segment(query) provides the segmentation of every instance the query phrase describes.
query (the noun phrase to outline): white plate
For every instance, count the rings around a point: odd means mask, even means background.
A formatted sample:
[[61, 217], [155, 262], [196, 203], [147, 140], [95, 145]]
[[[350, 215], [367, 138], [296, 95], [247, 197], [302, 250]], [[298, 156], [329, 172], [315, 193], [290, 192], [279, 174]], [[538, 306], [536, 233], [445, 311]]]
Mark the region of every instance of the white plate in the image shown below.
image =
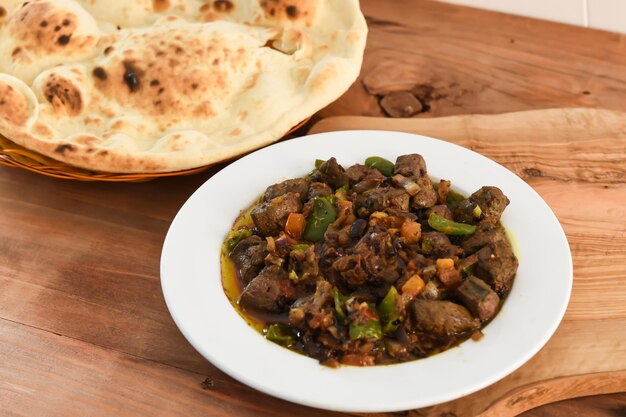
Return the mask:
[[[380, 412], [412, 409], [449, 401], [471, 393], [498, 381], [528, 361], [547, 341], [556, 329], [566, 309], [572, 285], [572, 261], [566, 237], [556, 217], [537, 193], [517, 176], [498, 164], [476, 153], [451, 143], [412, 134], [378, 131], [346, 131], [314, 135], [273, 145], [255, 152], [233, 163], [212, 177], [194, 193], [177, 214], [165, 239], [161, 261], [161, 284], [169, 310], [182, 333], [199, 352], [216, 366], [239, 381], [273, 396], [310, 406], [346, 412]], [[267, 186], [288, 178], [303, 176], [312, 169], [315, 159], [327, 159], [333, 156], [345, 167], [375, 155], [394, 161], [398, 155], [417, 152], [425, 158], [430, 176], [452, 180], [452, 186], [468, 195], [485, 184], [501, 188], [511, 201], [502, 218], [502, 223], [513, 233], [520, 264], [512, 290], [501, 311], [484, 330], [485, 337], [477, 342], [469, 340], [457, 347], [425, 359], [400, 364], [359, 368], [347, 366], [333, 369], [319, 365], [317, 361], [293, 352], [268, 341], [241, 318], [229, 302], [222, 288], [220, 272], [220, 247], [239, 211], [250, 205]]]

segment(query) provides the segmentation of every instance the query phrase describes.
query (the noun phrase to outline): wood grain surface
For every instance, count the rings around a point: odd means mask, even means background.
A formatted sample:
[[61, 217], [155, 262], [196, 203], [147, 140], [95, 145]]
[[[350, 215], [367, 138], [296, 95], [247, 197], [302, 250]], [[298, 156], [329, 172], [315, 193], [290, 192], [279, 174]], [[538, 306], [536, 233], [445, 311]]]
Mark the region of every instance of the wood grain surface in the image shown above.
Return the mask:
[[425, 105], [414, 117], [444, 116], [462, 114], [493, 114], [515, 111], [561, 107], [595, 107], [626, 111], [626, 35], [610, 33], [435, 2], [415, 0], [398, 0], [390, 1], [362, 0], [361, 5], [367, 19], [370, 31], [360, 78], [340, 99], [319, 113], [319, 117], [342, 115], [384, 116], [385, 112], [380, 105], [381, 99], [394, 92], [411, 92]]
[[[567, 120], [566, 135], [552, 135], [564, 125], [544, 127], [524, 123], [525, 133], [509, 126], [510, 115], [479, 118], [429, 120], [425, 117], [560, 107], [597, 106], [626, 111], [626, 37], [607, 33], [418, 0], [361, 1], [371, 29], [362, 75], [346, 95], [317, 115], [317, 119], [337, 115], [384, 115], [380, 100], [393, 92], [409, 92], [424, 105], [414, 120], [432, 123], [431, 134], [460, 142], [490, 156], [519, 174], [547, 200], [562, 222], [574, 253], [575, 281], [574, 296], [565, 320], [550, 343], [524, 367], [499, 383], [457, 402], [405, 413], [412, 416], [469, 416], [502, 405], [501, 399], [533, 390], [532, 384], [594, 372], [611, 372], [612, 386], [597, 384], [600, 393], [625, 390], [622, 372], [626, 367], [626, 313], [623, 298], [626, 253], [624, 156], [626, 128], [595, 123], [593, 129], [587, 129], [585, 111]], [[177, 210], [195, 189], [221, 167], [198, 175], [133, 184], [98, 184], [57, 180], [0, 166], [0, 416], [246, 416], [341, 415], [291, 404], [259, 393], [229, 378], [201, 357], [183, 338], [168, 314], [159, 286], [159, 258], [163, 238]], [[385, 101], [401, 107], [407, 103], [395, 98]], [[542, 399], [557, 400], [564, 397], [556, 393]], [[594, 392], [580, 389], [575, 395]]]

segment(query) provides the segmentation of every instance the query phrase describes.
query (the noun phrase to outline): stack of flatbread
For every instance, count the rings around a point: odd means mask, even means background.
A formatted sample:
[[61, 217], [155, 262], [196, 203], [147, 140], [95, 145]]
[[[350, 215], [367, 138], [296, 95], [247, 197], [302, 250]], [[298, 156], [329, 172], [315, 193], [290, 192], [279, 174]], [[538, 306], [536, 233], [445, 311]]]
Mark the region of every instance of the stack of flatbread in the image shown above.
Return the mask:
[[368, 30], [357, 0], [38, 0], [24, 1], [2, 0], [0, 4], [0, 134], [23, 146], [69, 164], [93, 170], [124, 173], [139, 172], [152, 173], [188, 169], [220, 161], [260, 147], [278, 139], [293, 126], [340, 96], [358, 76]]

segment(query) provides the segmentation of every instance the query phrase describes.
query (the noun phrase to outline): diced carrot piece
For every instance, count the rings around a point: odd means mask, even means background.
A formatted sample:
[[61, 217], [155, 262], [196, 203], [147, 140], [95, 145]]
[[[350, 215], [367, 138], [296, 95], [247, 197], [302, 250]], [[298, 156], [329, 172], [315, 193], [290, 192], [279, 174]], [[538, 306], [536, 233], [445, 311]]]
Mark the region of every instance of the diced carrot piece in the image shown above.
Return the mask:
[[401, 289], [403, 294], [407, 294], [414, 297], [423, 291], [425, 284], [421, 277], [415, 274], [408, 279], [404, 284]]
[[290, 213], [287, 219], [285, 226], [285, 230], [286, 234], [297, 240], [301, 240], [304, 230], [306, 223], [304, 215], [300, 213]]
[[449, 258], [441, 258], [436, 261], [437, 269], [437, 276], [442, 283], [448, 287], [455, 287], [461, 284], [461, 276], [459, 271], [454, 268], [454, 260]]
[[449, 258], [439, 258], [441, 259], [437, 259], [436, 263], [438, 272], [440, 271], [454, 269], [454, 260]]
[[400, 229], [400, 233], [407, 243], [416, 243], [420, 240], [421, 236], [421, 225], [415, 221], [407, 220], [402, 225]]

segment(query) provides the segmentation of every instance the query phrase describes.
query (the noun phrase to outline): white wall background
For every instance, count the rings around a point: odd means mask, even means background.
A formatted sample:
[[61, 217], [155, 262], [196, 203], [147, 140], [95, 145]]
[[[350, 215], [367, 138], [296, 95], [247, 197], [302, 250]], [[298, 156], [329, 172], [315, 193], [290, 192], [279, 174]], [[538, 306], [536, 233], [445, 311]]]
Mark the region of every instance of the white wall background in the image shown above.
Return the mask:
[[626, 0], [442, 0], [451, 3], [486, 9], [571, 24], [616, 32], [626, 33]]

